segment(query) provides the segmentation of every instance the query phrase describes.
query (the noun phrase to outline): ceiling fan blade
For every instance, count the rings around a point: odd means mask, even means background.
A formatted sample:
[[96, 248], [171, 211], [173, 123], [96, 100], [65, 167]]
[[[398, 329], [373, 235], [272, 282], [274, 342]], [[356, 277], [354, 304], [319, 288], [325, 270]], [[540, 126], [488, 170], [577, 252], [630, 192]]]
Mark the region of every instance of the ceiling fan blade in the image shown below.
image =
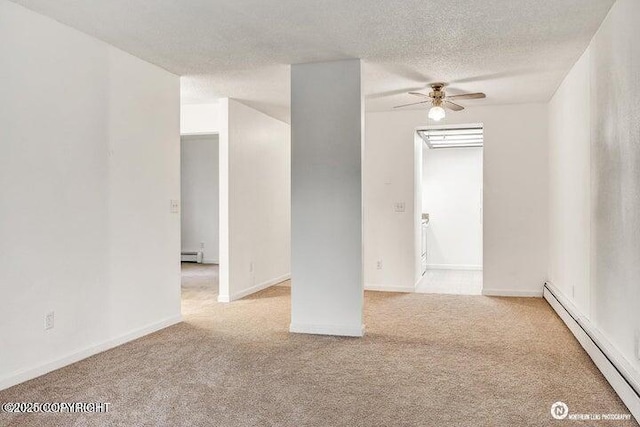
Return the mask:
[[445, 100], [442, 104], [444, 108], [447, 108], [454, 111], [460, 111], [464, 109], [464, 107], [460, 105]]
[[429, 98], [430, 97], [429, 95], [418, 92], [407, 92], [411, 95], [423, 97]]
[[463, 94], [448, 96], [446, 96], [446, 99], [477, 99], [486, 98], [486, 95], [483, 93], [466, 93], [468, 94]]
[[427, 101], [423, 101], [414, 103], [399, 105], [392, 108], [398, 108], [415, 105], [423, 104], [427, 103], [431, 103], [433, 101], [429, 100], [425, 100]]
[[411, 91], [417, 91], [422, 89], [422, 87], [413, 87], [407, 88], [397, 89], [381, 92], [370, 93], [365, 96], [369, 99], [376, 99], [404, 94]]

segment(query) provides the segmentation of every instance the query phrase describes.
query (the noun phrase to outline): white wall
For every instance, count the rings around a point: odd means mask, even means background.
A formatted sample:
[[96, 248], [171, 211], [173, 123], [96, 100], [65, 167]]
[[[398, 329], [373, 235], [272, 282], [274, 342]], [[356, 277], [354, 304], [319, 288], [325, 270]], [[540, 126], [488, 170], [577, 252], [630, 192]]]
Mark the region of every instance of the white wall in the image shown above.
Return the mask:
[[181, 141], [181, 245], [182, 251], [203, 251], [203, 263], [219, 263], [219, 172], [218, 135], [199, 135], [197, 136], [182, 136]]
[[570, 72], [550, 103], [549, 118], [549, 135], [550, 243], [549, 278], [585, 313], [590, 313], [590, 251], [591, 223], [590, 170], [590, 134], [591, 130], [590, 117], [590, 85], [589, 76], [590, 56], [588, 50], [582, 56]]
[[[419, 267], [419, 241], [415, 236], [416, 226], [416, 219], [421, 213], [421, 208], [414, 200], [421, 200], [421, 192], [416, 190], [422, 180], [421, 170], [422, 160], [421, 141], [416, 142], [414, 135], [415, 127], [425, 124], [424, 115], [419, 112], [391, 112], [387, 113], [367, 113], [365, 121], [365, 147], [363, 168], [364, 228], [364, 281], [366, 287], [371, 287], [411, 291], [420, 276]], [[405, 204], [405, 212], [395, 212], [394, 205], [397, 201]], [[382, 261], [383, 268], [378, 270], [376, 266], [378, 260]]]
[[551, 102], [550, 117], [550, 179], [551, 202], [550, 207], [551, 229], [550, 280], [580, 310], [582, 315], [612, 350], [610, 354], [629, 372], [636, 386], [640, 387], [640, 268], [640, 109], [637, 97], [640, 86], [640, 3], [634, 0], [617, 0], [585, 53], [568, 75]]
[[[548, 245], [547, 104], [522, 104], [500, 106], [470, 107], [461, 112], [450, 112], [442, 124], [483, 123], [485, 135], [484, 156], [484, 205], [483, 238], [484, 292], [488, 294], [521, 295], [541, 295], [543, 284], [547, 277]], [[416, 127], [428, 125], [425, 111], [368, 112], [366, 123], [365, 170], [365, 283], [381, 288], [412, 290], [419, 277], [415, 243], [419, 225], [413, 200], [415, 191], [420, 191], [420, 185], [414, 181], [415, 175], [421, 176], [413, 162], [415, 154], [414, 135]], [[395, 213], [393, 207], [398, 200], [406, 203], [406, 213]], [[377, 259], [383, 259], [383, 270], [376, 269]]]
[[[0, 158], [0, 295], [0, 389], [29, 378], [180, 320], [179, 215], [170, 213], [170, 199], [179, 199], [179, 81], [178, 77], [58, 23], [7, 1], [0, 0], [0, 57], [7, 59], [0, 68], [0, 139], [3, 152]], [[44, 315], [55, 310], [55, 328], [44, 331]]]
[[221, 111], [221, 127], [219, 144], [220, 166], [220, 301], [225, 302], [237, 299], [284, 280], [290, 278], [291, 239], [290, 155], [290, 130], [289, 125], [231, 99], [224, 99], [220, 101]]
[[206, 135], [215, 134], [219, 132], [225, 121], [225, 115], [222, 109], [222, 105], [219, 101], [207, 104], [189, 104], [181, 106], [180, 119], [180, 131], [182, 135]]
[[482, 148], [446, 149], [430, 149], [425, 145], [423, 149], [423, 161], [422, 212], [430, 214], [430, 222], [427, 231], [427, 265], [431, 268], [482, 269]]
[[363, 335], [362, 192], [363, 107], [360, 59], [292, 65], [291, 77], [292, 123], [292, 256], [292, 308], [290, 328], [291, 332], [359, 336]]

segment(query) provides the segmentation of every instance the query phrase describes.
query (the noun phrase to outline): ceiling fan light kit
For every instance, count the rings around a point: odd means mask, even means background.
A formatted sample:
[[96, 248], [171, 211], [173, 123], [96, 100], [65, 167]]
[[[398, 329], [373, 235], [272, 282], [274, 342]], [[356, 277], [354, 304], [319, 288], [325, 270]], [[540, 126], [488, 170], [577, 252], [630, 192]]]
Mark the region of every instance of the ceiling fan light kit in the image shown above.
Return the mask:
[[466, 99], [477, 99], [486, 98], [485, 94], [480, 92], [476, 93], [470, 93], [448, 96], [445, 94], [444, 87], [448, 85], [445, 83], [432, 83], [430, 86], [432, 90], [428, 95], [420, 92], [408, 92], [411, 95], [429, 99], [423, 101], [397, 106], [393, 108], [398, 108], [415, 105], [430, 103], [432, 106], [429, 111], [428, 115], [429, 119], [436, 121], [442, 120], [446, 115], [445, 108], [454, 111], [460, 111], [464, 109], [464, 107], [456, 103], [449, 101], [451, 100]]
[[445, 117], [446, 115], [446, 111], [441, 106], [437, 105], [431, 107], [428, 114], [429, 119], [431, 119], [435, 121], [439, 121]]

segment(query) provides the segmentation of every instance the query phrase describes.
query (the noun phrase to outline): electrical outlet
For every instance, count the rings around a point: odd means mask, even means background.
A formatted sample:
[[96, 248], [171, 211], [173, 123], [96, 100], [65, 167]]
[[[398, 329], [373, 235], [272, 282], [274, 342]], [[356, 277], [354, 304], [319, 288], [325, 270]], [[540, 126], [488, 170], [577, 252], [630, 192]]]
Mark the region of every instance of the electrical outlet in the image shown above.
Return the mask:
[[394, 211], [400, 213], [405, 212], [405, 203], [403, 202], [396, 202], [394, 205]]
[[205, 247], [205, 246], [204, 242], [200, 242], [200, 249], [204, 249]]
[[378, 260], [376, 264], [376, 268], [379, 270], [382, 270], [383, 268], [383, 264], [382, 260]]
[[179, 213], [180, 208], [180, 204], [179, 200], [172, 199], [171, 201], [170, 199], [170, 212], [173, 213]]
[[45, 314], [45, 322], [44, 326], [45, 330], [49, 330], [54, 328], [55, 313], [53, 311]]

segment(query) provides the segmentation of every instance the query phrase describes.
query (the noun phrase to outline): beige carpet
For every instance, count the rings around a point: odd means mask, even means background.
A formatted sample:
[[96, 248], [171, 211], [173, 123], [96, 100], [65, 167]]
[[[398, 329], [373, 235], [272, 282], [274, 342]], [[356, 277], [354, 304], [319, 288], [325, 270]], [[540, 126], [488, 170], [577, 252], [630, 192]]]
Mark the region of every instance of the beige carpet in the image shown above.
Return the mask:
[[[543, 300], [494, 298], [475, 296], [409, 294], [366, 292], [365, 317], [367, 335], [361, 339], [288, 334], [290, 289], [284, 286], [273, 287], [240, 301], [225, 305], [216, 302], [216, 272], [201, 266], [187, 266], [183, 296], [185, 322], [28, 382], [0, 392], [0, 401], [110, 401], [110, 413], [89, 415], [0, 415], [0, 426], [100, 425], [155, 426], [506, 426], [595, 425], [599, 423], [551, 420], [550, 404], [561, 399], [573, 413], [629, 413], [567, 329]], [[601, 422], [603, 426], [638, 425], [633, 422]]]

